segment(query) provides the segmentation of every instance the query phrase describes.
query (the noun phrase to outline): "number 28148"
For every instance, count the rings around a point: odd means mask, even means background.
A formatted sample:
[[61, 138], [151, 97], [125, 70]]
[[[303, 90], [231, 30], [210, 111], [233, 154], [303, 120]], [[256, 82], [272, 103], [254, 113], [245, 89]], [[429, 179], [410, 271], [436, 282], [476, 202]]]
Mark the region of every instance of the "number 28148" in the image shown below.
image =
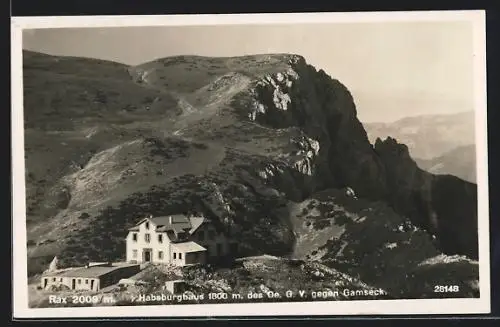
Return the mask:
[[459, 286], [457, 285], [435, 285], [434, 288], [434, 292], [439, 293], [446, 293], [455, 292], [459, 292]]

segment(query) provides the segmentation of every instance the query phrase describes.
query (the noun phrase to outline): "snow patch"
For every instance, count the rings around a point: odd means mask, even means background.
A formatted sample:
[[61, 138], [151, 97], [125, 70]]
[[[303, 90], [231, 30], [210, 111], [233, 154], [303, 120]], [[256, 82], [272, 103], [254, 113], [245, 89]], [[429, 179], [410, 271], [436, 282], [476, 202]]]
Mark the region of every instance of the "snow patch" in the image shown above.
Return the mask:
[[478, 262], [470, 259], [465, 256], [461, 255], [453, 255], [451, 256], [443, 254], [441, 254], [434, 257], [425, 260], [420, 263], [419, 262], [419, 266], [429, 265], [440, 264], [444, 264], [460, 262], [468, 262], [474, 264], [478, 264]]
[[183, 113], [184, 114], [189, 114], [197, 111], [197, 109], [189, 103], [189, 102], [182, 98], [179, 98], [177, 105], [182, 109]]
[[396, 248], [397, 247], [397, 243], [393, 243], [395, 242], [391, 243], [388, 243], [384, 244], [384, 247], [390, 249]]
[[97, 134], [98, 130], [98, 127], [92, 127], [94, 128], [89, 128], [85, 133], [85, 138], [89, 139], [90, 138], [96, 134]]
[[361, 223], [365, 221], [367, 217], [366, 216], [362, 216], [364, 217], [361, 217], [357, 219], [355, 219], [356, 224], [357, 223]]

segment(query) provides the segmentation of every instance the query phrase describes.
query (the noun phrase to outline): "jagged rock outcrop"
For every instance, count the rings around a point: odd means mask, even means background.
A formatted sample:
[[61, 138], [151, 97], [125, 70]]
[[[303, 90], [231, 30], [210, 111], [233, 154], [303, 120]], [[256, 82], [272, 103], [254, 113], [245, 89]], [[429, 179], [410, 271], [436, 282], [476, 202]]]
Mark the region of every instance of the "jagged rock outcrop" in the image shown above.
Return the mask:
[[375, 150], [384, 164], [388, 173], [386, 178], [389, 187], [396, 191], [389, 194], [388, 201], [398, 212], [402, 212], [412, 218], [413, 222], [437, 236], [441, 248], [444, 252], [454, 254], [465, 254], [476, 259], [478, 255], [477, 222], [477, 186], [450, 175], [433, 175], [418, 168], [414, 160], [410, 157], [407, 146], [400, 144], [393, 138], [387, 138], [384, 142], [379, 139], [375, 142]]
[[261, 124], [275, 128], [299, 127], [311, 138], [317, 141], [321, 148], [316, 165], [317, 169], [317, 188], [353, 186], [360, 194], [367, 195], [377, 194], [383, 196], [387, 192], [384, 175], [384, 167], [374, 152], [368, 140], [362, 125], [356, 117], [356, 109], [351, 95], [347, 88], [338, 81], [333, 79], [321, 70], [317, 72], [314, 67], [308, 65], [301, 56], [293, 56], [289, 62], [293, 62], [287, 70], [270, 75], [265, 75], [262, 80], [258, 80], [250, 91], [250, 97], [247, 103], [252, 119]]
[[[371, 146], [364, 128], [356, 116], [356, 108], [351, 94], [343, 84], [311, 66], [301, 56], [291, 56], [288, 70], [266, 75], [255, 83], [254, 88], [250, 89], [250, 100], [248, 104], [251, 119], [264, 125], [280, 129], [292, 127], [300, 127], [308, 137], [317, 140], [318, 150], [312, 168], [310, 160], [302, 161], [295, 166], [300, 174], [312, 176], [314, 183], [309, 182], [309, 192], [301, 192], [305, 197], [313, 191], [331, 187], [336, 188], [349, 186], [355, 189], [358, 196], [376, 200], [386, 201], [399, 213], [410, 217], [415, 224], [424, 228], [436, 235], [443, 251], [452, 254], [458, 253], [477, 258], [477, 234], [473, 231], [477, 231], [476, 186], [451, 176], [435, 176], [419, 169], [409, 154], [407, 147], [388, 137], [385, 141], [377, 140], [374, 147]], [[276, 169], [268, 165], [266, 175], [275, 178], [287, 169], [282, 168]]]

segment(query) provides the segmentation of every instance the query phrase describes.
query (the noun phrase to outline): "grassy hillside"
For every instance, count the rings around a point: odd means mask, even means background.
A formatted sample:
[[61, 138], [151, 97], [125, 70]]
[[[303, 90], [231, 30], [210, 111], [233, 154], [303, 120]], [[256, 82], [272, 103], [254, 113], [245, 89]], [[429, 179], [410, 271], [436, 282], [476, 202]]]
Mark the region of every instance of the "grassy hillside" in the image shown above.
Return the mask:
[[[239, 115], [231, 109], [232, 95], [239, 90], [227, 90], [228, 83], [223, 79], [216, 79], [240, 61], [228, 58], [223, 70], [219, 59], [206, 59], [191, 77], [187, 73], [190, 69], [184, 65], [185, 58], [175, 58], [176, 65], [170, 66], [156, 62], [148, 65], [162, 65], [159, 75], [179, 79], [186, 78], [185, 83], [192, 86], [199, 82], [200, 90], [190, 90], [158, 84], [150, 80], [146, 83], [136, 80], [134, 75], [141, 67], [130, 67], [108, 62], [89, 59], [58, 57], [26, 52], [24, 68], [25, 94], [27, 202], [28, 210], [28, 252], [35, 272], [56, 254], [60, 254], [65, 263], [77, 264], [88, 258], [121, 257], [123, 250], [126, 227], [146, 213], [162, 214], [191, 209], [194, 201], [198, 202], [214, 190], [203, 190], [197, 183], [214, 184], [230, 197], [237, 198], [240, 168], [245, 167], [253, 173], [254, 168], [263, 165], [283, 150], [294, 148], [289, 137], [300, 136], [300, 131], [292, 129], [287, 133], [264, 128], [251, 122], [238, 120]], [[242, 181], [246, 203], [256, 202], [255, 213], [245, 212], [239, 219], [267, 214], [260, 195], [246, 189]], [[185, 99], [203, 97], [197, 104], [199, 110], [189, 110], [193, 106]], [[228, 114], [223, 115], [210, 109], [215, 105], [219, 108], [229, 108]], [[268, 63], [268, 68], [279, 69], [272, 63]], [[181, 70], [178, 76], [169, 69]], [[249, 229], [249, 237], [256, 238]]]
[[60, 131], [74, 130], [92, 127], [101, 123], [113, 123], [120, 124], [133, 123], [139, 120], [154, 121], [154, 119], [163, 119], [177, 112], [177, 100], [169, 93], [141, 86], [133, 83], [128, 73], [126, 66], [108, 62], [89, 59], [55, 57], [25, 52], [25, 63], [23, 67], [24, 85], [24, 97], [25, 127], [39, 130]]
[[53, 72], [59, 74], [97, 79], [110, 78], [114, 80], [129, 81], [130, 77], [128, 70], [128, 66], [123, 64], [114, 62], [90, 58], [75, 57], [55, 56], [31, 51], [23, 50], [23, 68], [25, 73], [37, 71], [46, 72]]
[[129, 68], [130, 73], [138, 83], [152, 85], [162, 89], [174, 90], [180, 93], [189, 94], [209, 85], [221, 76], [231, 73], [239, 73], [251, 77], [257, 77], [266, 74], [270, 74], [285, 70], [287, 69], [287, 62], [282, 59], [287, 55], [274, 54], [272, 55], [257, 55], [236, 57], [218, 58], [195, 56], [178, 56], [163, 58], [133, 67]]

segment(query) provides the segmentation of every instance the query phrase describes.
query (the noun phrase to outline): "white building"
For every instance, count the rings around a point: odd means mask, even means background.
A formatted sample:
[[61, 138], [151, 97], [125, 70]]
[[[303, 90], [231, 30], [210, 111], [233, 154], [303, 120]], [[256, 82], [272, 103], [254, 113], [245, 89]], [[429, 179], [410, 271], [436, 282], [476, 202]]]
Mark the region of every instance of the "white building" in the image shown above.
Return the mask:
[[226, 256], [237, 251], [236, 244], [229, 242], [229, 239], [223, 231], [217, 229], [207, 220], [203, 217], [188, 217], [184, 215], [171, 215], [173, 216], [154, 217], [142, 218], [135, 227], [130, 228], [126, 240], [126, 262], [147, 263], [145, 262], [172, 264], [181, 266], [204, 263], [212, 259]]

